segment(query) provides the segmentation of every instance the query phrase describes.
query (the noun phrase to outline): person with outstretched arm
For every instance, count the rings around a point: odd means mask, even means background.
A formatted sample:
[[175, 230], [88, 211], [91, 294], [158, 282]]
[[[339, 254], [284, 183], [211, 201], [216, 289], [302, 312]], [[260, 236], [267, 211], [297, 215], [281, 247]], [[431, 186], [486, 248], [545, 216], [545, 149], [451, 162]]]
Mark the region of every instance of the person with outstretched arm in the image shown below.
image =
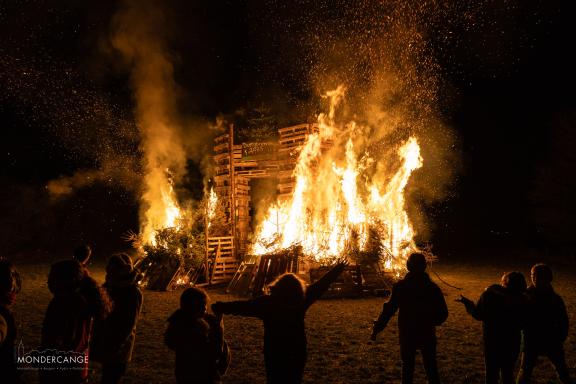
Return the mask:
[[347, 262], [343, 261], [338, 263], [318, 281], [306, 288], [304, 283], [296, 274], [288, 273], [279, 276], [268, 288], [269, 294], [250, 300], [227, 302], [217, 302], [212, 305], [213, 312], [217, 314], [225, 314], [254, 317], [262, 319], [264, 323], [264, 352], [267, 380], [267, 384], [301, 384], [307, 356], [307, 345], [304, 319], [307, 311], [314, 302], [318, 300], [321, 296], [346, 268]]
[[502, 276], [500, 284], [494, 284], [486, 288], [476, 303], [463, 296], [456, 300], [464, 305], [467, 313], [475, 319], [481, 321], [483, 326], [483, 336], [485, 367], [485, 384], [492, 384], [514, 384], [514, 369], [520, 351], [521, 339], [521, 333], [525, 317], [525, 298], [526, 282], [523, 274], [516, 271], [506, 273]]

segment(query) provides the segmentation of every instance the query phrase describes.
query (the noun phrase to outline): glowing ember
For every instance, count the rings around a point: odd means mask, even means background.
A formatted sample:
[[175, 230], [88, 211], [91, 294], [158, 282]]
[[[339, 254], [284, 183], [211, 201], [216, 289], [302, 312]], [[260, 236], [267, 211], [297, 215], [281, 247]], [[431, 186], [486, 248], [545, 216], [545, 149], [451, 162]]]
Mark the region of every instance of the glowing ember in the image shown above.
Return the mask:
[[[335, 123], [336, 107], [343, 98], [344, 88], [340, 87], [326, 95], [330, 100], [329, 114], [318, 115], [319, 132], [309, 135], [301, 151], [293, 175], [295, 180], [292, 194], [289, 199], [280, 201], [270, 207], [265, 219], [260, 223], [252, 249], [252, 254], [259, 255], [277, 251], [296, 244], [302, 245], [304, 253], [318, 261], [335, 258], [345, 254], [347, 245], [354, 240], [359, 250], [365, 250], [371, 230], [379, 235], [382, 266], [388, 270], [398, 270], [403, 268], [405, 258], [416, 248], [413, 239], [415, 233], [405, 210], [404, 190], [413, 171], [423, 166], [417, 139], [412, 136], [398, 147], [395, 158], [389, 158], [390, 165], [399, 164], [394, 171], [384, 174], [383, 167], [373, 167], [379, 160], [374, 159], [366, 148], [359, 152], [355, 147], [355, 139], [359, 128], [353, 122], [339, 128]], [[323, 143], [335, 143], [328, 151]]]

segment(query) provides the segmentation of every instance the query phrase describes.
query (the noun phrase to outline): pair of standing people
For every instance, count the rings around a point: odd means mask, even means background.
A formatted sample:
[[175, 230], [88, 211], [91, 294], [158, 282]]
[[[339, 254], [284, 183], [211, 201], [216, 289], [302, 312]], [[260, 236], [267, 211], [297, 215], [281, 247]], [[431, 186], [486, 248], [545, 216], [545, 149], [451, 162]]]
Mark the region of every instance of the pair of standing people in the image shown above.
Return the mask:
[[[142, 302], [142, 295], [137, 286], [137, 273], [134, 269], [130, 257], [126, 255], [116, 255], [111, 257], [106, 268], [106, 281], [101, 288], [90, 275], [87, 265], [91, 252], [90, 247], [84, 246], [76, 250], [74, 259], [61, 261], [52, 265], [48, 280], [48, 285], [53, 297], [48, 307], [43, 324], [41, 345], [41, 349], [83, 354], [91, 360], [102, 363], [102, 383], [118, 383], [126, 370], [126, 364], [130, 359], [135, 336], [135, 327]], [[85, 383], [88, 378], [88, 358], [83, 363], [52, 370], [40, 370], [41, 383]]]
[[530, 382], [533, 370], [539, 356], [548, 357], [555, 367], [560, 380], [564, 384], [572, 383], [566, 364], [563, 345], [568, 335], [568, 317], [565, 305], [562, 299], [554, 290], [552, 284], [553, 276], [551, 268], [544, 264], [535, 264], [531, 270], [532, 285], [527, 288], [524, 276], [519, 272], [510, 272], [503, 275], [501, 283], [490, 286], [482, 294], [476, 303], [462, 296], [458, 301], [464, 304], [468, 313], [476, 319], [483, 322], [483, 330], [486, 384], [497, 384], [500, 378], [504, 384], [514, 384], [514, 368], [520, 352], [521, 341], [523, 335], [523, 346], [520, 371], [517, 378], [517, 384], [526, 384]]
[[220, 383], [229, 362], [228, 349], [223, 338], [222, 314], [256, 317], [264, 321], [264, 356], [268, 384], [301, 384], [307, 357], [307, 344], [304, 320], [307, 310], [329, 287], [343, 271], [347, 264], [343, 262], [337, 264], [317, 282], [306, 288], [304, 282], [297, 276], [291, 273], [283, 274], [268, 286], [268, 293], [255, 299], [229, 302], [216, 302], [211, 306], [215, 315], [206, 314], [208, 298], [205, 292], [197, 288], [189, 288], [181, 295], [180, 308], [170, 316], [165, 336], [165, 344], [176, 353], [175, 375], [177, 383], [212, 384]]

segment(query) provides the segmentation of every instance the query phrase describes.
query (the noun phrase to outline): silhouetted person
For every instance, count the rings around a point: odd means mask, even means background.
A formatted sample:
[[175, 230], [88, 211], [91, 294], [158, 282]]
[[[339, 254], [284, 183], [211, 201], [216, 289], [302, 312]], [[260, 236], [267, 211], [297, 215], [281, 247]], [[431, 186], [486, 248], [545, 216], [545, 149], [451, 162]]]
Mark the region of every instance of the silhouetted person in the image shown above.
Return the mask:
[[[53, 297], [47, 309], [43, 325], [41, 339], [41, 349], [62, 352], [73, 352], [77, 354], [82, 354], [87, 357], [92, 314], [92, 310], [86, 298], [79, 293], [79, 287], [84, 275], [81, 265], [76, 260], [64, 260], [52, 265], [48, 279], [48, 285]], [[82, 383], [86, 381], [88, 364], [87, 358], [85, 363], [80, 362], [59, 365], [60, 369], [40, 371], [40, 378], [42, 383], [56, 383], [63, 384]], [[58, 352], [49, 352], [53, 355]]]
[[91, 246], [84, 244], [77, 247], [74, 251], [73, 258], [81, 267], [83, 276], [79, 284], [79, 293], [86, 298], [94, 312], [93, 317], [97, 319], [101, 319], [105, 317], [111, 309], [111, 302], [107, 291], [101, 286], [91, 277], [88, 266], [92, 252]]
[[569, 324], [568, 316], [563, 299], [555, 292], [552, 286], [553, 275], [550, 267], [544, 264], [537, 264], [532, 267], [531, 272], [532, 285], [527, 290], [527, 314], [524, 332], [524, 339], [521, 368], [518, 378], [518, 384], [524, 384], [529, 383], [533, 369], [539, 356], [547, 356], [554, 366], [562, 383], [566, 384], [571, 382], [567, 365], [565, 359], [563, 344], [567, 337]]
[[503, 384], [510, 384], [514, 382], [513, 371], [520, 351], [521, 331], [525, 314], [525, 300], [524, 293], [526, 289], [526, 280], [521, 272], [509, 272], [502, 275], [501, 284], [490, 285], [481, 295], [476, 304], [467, 298], [462, 296], [457, 300], [465, 305], [466, 311], [476, 319], [483, 322], [483, 332], [486, 384], [498, 384], [500, 377]]
[[17, 367], [14, 356], [17, 333], [17, 329], [14, 317], [11, 311], [11, 307], [14, 303], [21, 287], [20, 277], [13, 265], [8, 259], [0, 258], [0, 376], [2, 383], [11, 384], [20, 382]]
[[268, 288], [269, 294], [251, 300], [228, 302], [217, 302], [211, 307], [215, 313], [219, 313], [255, 317], [262, 319], [264, 323], [264, 353], [267, 378], [267, 384], [288, 384], [301, 383], [307, 356], [307, 345], [304, 318], [307, 310], [329, 287], [343, 271], [347, 264], [340, 262], [319, 280], [306, 289], [303, 281], [295, 275], [290, 273], [284, 274], [277, 278]]
[[111, 256], [106, 267], [106, 275], [104, 287], [113, 303], [113, 308], [107, 318], [95, 321], [94, 332], [90, 347], [91, 359], [102, 363], [102, 384], [119, 383], [126, 371], [127, 365], [130, 362], [136, 334], [136, 326], [142, 304], [142, 294], [138, 286], [138, 273], [133, 267], [131, 258], [125, 254]]
[[426, 272], [426, 260], [423, 254], [413, 253], [408, 257], [407, 264], [408, 273], [403, 279], [394, 284], [389, 300], [383, 306], [382, 312], [374, 324], [372, 335], [372, 340], [376, 339], [377, 334], [383, 330], [395, 313], [399, 311], [398, 323], [402, 364], [402, 384], [409, 384], [413, 382], [416, 352], [420, 349], [424, 366], [429, 383], [440, 383], [436, 359], [436, 347], [437, 343], [435, 327], [440, 325], [447, 319], [448, 309], [442, 291], [430, 278]]
[[207, 294], [199, 288], [188, 288], [182, 294], [180, 300], [180, 309], [176, 310], [168, 319], [168, 325], [165, 335], [165, 344], [176, 353], [175, 372], [176, 379], [178, 384], [212, 384], [221, 383], [221, 378], [225, 373], [229, 363], [229, 350], [223, 336], [222, 316], [216, 316], [206, 313], [208, 300]]
[[73, 258], [84, 266], [86, 266], [89, 262], [92, 252], [92, 250], [90, 246], [86, 244], [82, 244], [75, 249], [73, 254]]

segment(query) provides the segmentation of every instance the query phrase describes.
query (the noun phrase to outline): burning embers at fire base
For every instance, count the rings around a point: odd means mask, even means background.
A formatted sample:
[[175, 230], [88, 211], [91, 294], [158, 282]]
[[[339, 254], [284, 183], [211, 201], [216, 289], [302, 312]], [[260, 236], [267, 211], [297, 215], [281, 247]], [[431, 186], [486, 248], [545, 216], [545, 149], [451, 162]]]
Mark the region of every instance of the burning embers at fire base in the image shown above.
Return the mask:
[[[362, 251], [373, 246], [373, 237], [377, 238], [380, 260], [387, 271], [403, 269], [405, 258], [417, 248], [413, 240], [415, 232], [405, 209], [405, 189], [413, 171], [423, 166], [419, 144], [415, 137], [408, 138], [387, 158], [382, 158], [382, 153], [370, 153], [380, 147], [367, 142], [366, 137], [356, 140], [366, 129], [352, 122], [339, 127], [335, 121], [336, 109], [345, 92], [341, 87], [325, 96], [330, 98], [330, 112], [319, 116], [319, 132], [310, 135], [301, 150], [294, 171], [294, 187], [290, 198], [278, 201], [270, 207], [265, 219], [258, 225], [251, 253], [259, 255], [275, 252], [297, 244], [302, 246], [304, 254], [320, 262], [325, 262], [346, 255], [352, 250]], [[380, 163], [398, 164], [395, 170]], [[323, 143], [332, 143], [328, 150]]]

